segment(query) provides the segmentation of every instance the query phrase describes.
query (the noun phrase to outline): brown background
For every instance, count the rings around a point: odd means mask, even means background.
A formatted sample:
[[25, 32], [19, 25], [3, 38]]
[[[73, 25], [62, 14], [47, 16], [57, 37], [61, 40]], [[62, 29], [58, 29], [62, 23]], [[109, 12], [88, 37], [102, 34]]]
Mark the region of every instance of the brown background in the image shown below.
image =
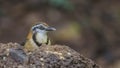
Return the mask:
[[49, 33], [51, 39], [53, 44], [60, 44], [67, 45], [86, 56], [86, 57], [90, 58], [99, 64], [104, 68], [120, 68], [120, 20], [120, 1], [118, 0], [0, 0], [0, 43], [16, 42], [20, 43], [24, 41], [25, 41], [28, 32], [32, 25], [33, 25], [41, 21], [48, 23], [51, 26], [56, 27], [57, 31]]

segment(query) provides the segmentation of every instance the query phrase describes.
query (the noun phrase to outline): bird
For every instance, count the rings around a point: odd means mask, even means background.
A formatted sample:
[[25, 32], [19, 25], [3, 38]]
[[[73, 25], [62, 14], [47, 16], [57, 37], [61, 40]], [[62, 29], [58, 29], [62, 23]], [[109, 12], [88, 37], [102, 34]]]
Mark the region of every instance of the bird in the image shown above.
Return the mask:
[[40, 23], [33, 26], [30, 30], [26, 39], [26, 41], [24, 45], [24, 48], [28, 51], [33, 51], [37, 49], [43, 44], [47, 45], [51, 45], [51, 42], [47, 34], [47, 33], [51, 31], [55, 31], [56, 29], [53, 27], [52, 27], [45, 23], [41, 22]]

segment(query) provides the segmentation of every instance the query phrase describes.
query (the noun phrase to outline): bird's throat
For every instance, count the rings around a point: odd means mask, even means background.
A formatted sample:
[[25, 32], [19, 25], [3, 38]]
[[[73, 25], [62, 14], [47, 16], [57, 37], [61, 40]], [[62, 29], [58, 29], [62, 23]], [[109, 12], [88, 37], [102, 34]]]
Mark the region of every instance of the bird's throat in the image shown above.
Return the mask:
[[38, 33], [34, 33], [33, 35], [33, 39], [35, 43], [37, 46], [41, 46], [41, 45], [46, 43], [47, 41], [47, 35], [46, 34]]

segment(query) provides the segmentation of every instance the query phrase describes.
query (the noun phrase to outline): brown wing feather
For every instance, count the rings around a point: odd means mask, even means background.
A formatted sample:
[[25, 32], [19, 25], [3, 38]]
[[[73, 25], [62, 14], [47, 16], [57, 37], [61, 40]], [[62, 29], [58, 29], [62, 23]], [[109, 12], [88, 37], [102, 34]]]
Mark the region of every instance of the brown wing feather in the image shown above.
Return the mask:
[[30, 31], [27, 37], [27, 40], [32, 38], [33, 34], [32, 35], [32, 31]]

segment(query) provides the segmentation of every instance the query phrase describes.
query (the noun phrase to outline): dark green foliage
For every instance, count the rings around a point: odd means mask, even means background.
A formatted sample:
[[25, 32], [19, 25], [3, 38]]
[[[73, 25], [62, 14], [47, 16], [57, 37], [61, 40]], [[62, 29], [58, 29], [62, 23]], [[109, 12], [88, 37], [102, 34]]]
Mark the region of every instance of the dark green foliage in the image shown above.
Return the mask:
[[49, 0], [49, 4], [57, 8], [60, 8], [71, 11], [74, 10], [74, 6], [70, 1], [66, 0]]

